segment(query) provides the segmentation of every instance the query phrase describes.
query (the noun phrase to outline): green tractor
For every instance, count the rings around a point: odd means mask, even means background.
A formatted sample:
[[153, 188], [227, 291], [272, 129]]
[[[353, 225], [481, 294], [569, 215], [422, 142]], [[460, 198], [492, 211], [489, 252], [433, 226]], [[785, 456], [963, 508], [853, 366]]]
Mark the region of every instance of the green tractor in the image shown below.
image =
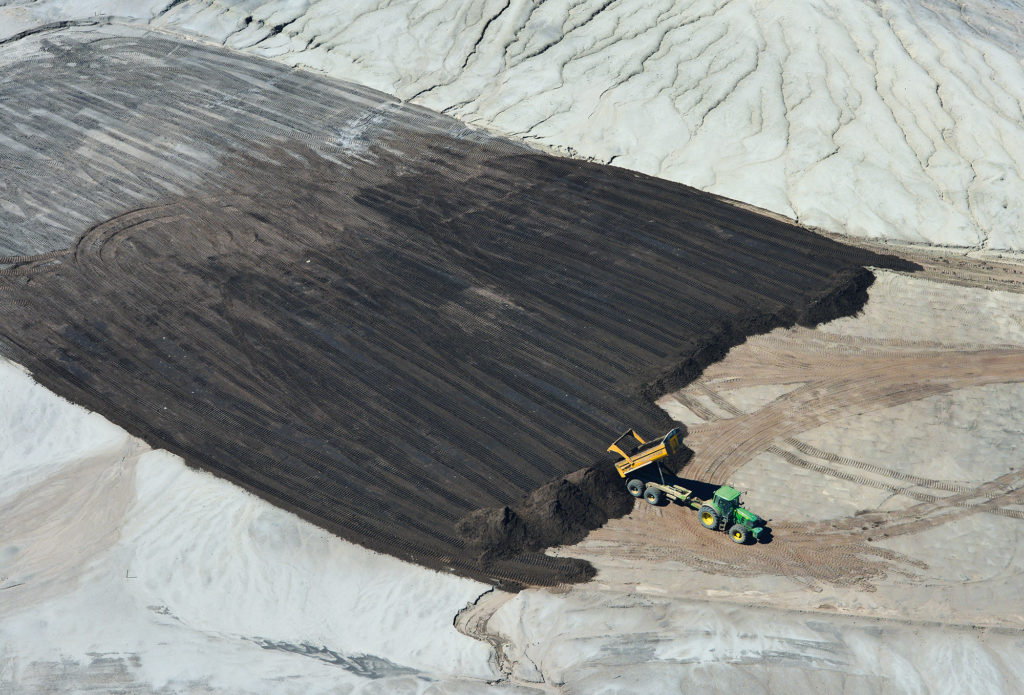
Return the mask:
[[705, 501], [698, 511], [700, 524], [708, 529], [726, 531], [735, 543], [745, 544], [752, 539], [757, 540], [767, 532], [764, 519], [744, 508], [740, 500], [741, 492], [727, 485], [717, 489], [710, 500]]
[[[766, 525], [766, 521], [743, 507], [739, 499], [741, 492], [727, 485], [717, 488], [710, 500], [702, 500], [691, 490], [677, 484], [667, 482], [665, 474], [660, 463], [681, 448], [682, 432], [675, 428], [659, 439], [648, 442], [631, 428], [607, 448], [622, 457], [615, 465], [617, 472], [626, 482], [626, 489], [632, 496], [645, 499], [649, 504], [656, 506], [667, 500], [699, 510], [699, 521], [707, 529], [727, 531], [735, 543], [745, 544], [752, 540], [767, 540], [771, 532]], [[658, 472], [656, 480], [652, 471]]]

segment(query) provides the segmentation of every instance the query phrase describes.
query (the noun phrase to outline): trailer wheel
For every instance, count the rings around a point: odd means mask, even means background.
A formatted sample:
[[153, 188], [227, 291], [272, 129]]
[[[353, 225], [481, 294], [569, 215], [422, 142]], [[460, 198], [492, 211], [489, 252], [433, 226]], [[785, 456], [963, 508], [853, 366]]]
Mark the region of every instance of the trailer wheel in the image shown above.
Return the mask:
[[627, 489], [631, 495], [638, 498], [644, 496], [645, 482], [639, 479], [634, 478], [629, 480], [626, 485]]
[[730, 528], [729, 533], [732, 540], [738, 544], [746, 544], [749, 540], [751, 535], [749, 529], [745, 526], [741, 524], [735, 524]]
[[715, 530], [717, 529], [720, 522], [720, 514], [712, 507], [704, 504], [699, 511], [699, 520], [702, 526], [708, 529]]
[[662, 500], [662, 491], [654, 487], [651, 487], [646, 490], [644, 497], [649, 504], [656, 506], [660, 504]]

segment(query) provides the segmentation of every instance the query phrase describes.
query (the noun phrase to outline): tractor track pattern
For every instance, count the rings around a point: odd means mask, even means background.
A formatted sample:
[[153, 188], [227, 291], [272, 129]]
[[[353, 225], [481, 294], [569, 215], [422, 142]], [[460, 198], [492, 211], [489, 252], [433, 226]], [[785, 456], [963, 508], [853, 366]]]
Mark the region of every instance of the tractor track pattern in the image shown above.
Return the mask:
[[[1019, 346], [865, 338], [798, 329], [754, 337], [672, 398], [706, 421], [689, 427], [688, 445], [696, 452], [681, 474], [688, 479], [724, 483], [756, 455], [766, 452], [793, 466], [908, 498], [907, 506], [887, 511], [865, 511], [846, 518], [798, 523], [776, 520], [771, 544], [738, 547], [704, 531], [694, 515], [674, 508], [653, 509], [638, 503], [633, 518], [598, 531], [593, 537], [602, 543], [586, 550], [585, 556], [629, 557], [639, 537], [644, 539], [635, 552], [651, 562], [671, 555], [704, 572], [748, 576], [766, 573], [785, 576], [811, 589], [823, 584], [871, 589], [875, 580], [889, 573], [913, 582], [924, 564], [870, 543], [881, 538], [919, 533], [974, 514], [984, 513], [1024, 520], [1024, 510], [1009, 506], [1024, 504], [1024, 471], [1014, 470], [979, 484], [935, 479], [840, 455], [802, 441], [800, 433], [849, 417], [969, 387], [1024, 381], [1024, 349]], [[797, 387], [748, 412], [734, 405], [724, 393], [743, 387], [784, 384]], [[700, 405], [698, 397], [714, 404], [724, 417]], [[636, 524], [652, 527], [637, 534]]]

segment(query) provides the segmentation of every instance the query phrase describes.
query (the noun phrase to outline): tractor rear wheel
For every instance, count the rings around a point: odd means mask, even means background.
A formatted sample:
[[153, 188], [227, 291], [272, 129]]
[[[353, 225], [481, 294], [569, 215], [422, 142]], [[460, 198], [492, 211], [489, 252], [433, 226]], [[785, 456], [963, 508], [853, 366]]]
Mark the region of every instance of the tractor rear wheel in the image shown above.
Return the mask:
[[645, 482], [639, 479], [634, 478], [627, 481], [626, 485], [627, 489], [631, 495], [638, 498], [644, 496], [645, 486]]
[[712, 507], [704, 504], [699, 511], [699, 520], [702, 526], [708, 529], [715, 530], [717, 529], [720, 522], [720, 514]]
[[751, 536], [750, 530], [745, 526], [741, 524], [735, 524], [730, 528], [729, 533], [732, 540], [738, 544], [747, 544]]
[[653, 506], [656, 506], [660, 504], [662, 500], [662, 491], [654, 487], [652, 487], [647, 489], [644, 496], [647, 502]]

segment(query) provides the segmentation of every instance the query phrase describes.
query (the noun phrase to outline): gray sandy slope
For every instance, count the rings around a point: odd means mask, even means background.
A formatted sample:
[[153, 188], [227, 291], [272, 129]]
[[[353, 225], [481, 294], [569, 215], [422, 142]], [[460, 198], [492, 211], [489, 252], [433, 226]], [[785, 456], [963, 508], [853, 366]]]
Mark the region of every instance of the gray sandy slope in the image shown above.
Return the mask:
[[358, 82], [482, 127], [566, 153], [673, 180], [773, 210], [805, 224], [852, 236], [944, 245], [983, 253], [1022, 248], [1024, 55], [1021, 48], [1022, 8], [1016, 0], [789, 0], [785, 2], [641, 0], [637, 1], [575, 0], [367, 0], [359, 3], [334, 0], [147, 0], [138, 4], [115, 0], [14, 2], [0, 5], [0, 38], [61, 21], [130, 22]]

